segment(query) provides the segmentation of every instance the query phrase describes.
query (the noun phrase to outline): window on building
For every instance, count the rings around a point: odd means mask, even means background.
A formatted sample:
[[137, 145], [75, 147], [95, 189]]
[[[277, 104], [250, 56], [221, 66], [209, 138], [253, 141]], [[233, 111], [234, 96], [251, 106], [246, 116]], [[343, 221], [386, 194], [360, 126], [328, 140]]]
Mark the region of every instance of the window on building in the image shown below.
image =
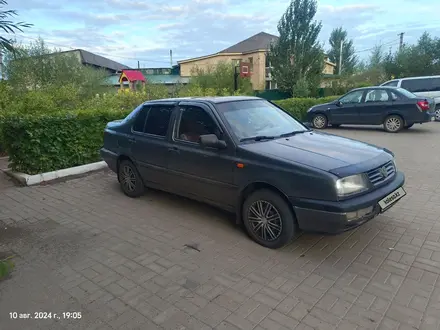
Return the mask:
[[144, 133], [160, 136], [167, 136], [168, 127], [170, 122], [171, 114], [174, 106], [166, 105], [153, 105], [149, 110], [145, 126]]

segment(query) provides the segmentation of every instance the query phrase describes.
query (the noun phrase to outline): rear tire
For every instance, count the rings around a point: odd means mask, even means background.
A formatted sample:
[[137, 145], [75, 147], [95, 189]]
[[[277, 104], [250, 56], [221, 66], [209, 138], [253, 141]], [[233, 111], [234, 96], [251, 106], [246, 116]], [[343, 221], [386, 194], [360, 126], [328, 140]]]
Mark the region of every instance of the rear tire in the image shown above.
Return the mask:
[[272, 249], [277, 249], [283, 247], [291, 241], [297, 230], [297, 222], [294, 214], [287, 202], [277, 193], [267, 189], [262, 189], [254, 192], [248, 196], [243, 205], [242, 217], [244, 225], [248, 234], [254, 241], [263, 246]]
[[414, 124], [412, 124], [404, 126], [405, 129], [407, 129], [411, 128]]
[[313, 127], [317, 129], [323, 129], [327, 127], [328, 125], [328, 121], [326, 116], [322, 114], [318, 114], [313, 117], [312, 122]]
[[404, 123], [403, 118], [397, 115], [391, 115], [387, 117], [386, 117], [383, 123], [384, 130], [390, 133], [396, 133], [403, 129], [404, 127]]
[[126, 195], [132, 198], [140, 197], [144, 194], [145, 188], [143, 181], [135, 165], [131, 161], [127, 160], [123, 160], [119, 165], [118, 176], [120, 184], [121, 189], [124, 193]]

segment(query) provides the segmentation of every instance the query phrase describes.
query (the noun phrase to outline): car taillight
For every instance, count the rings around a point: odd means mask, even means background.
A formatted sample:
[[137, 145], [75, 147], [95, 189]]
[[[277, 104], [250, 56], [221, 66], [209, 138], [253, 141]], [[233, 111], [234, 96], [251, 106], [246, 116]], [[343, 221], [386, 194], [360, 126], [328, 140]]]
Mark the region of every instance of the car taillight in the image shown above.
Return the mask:
[[417, 105], [420, 111], [425, 111], [429, 110], [430, 106], [429, 107], [429, 102], [426, 100], [422, 100], [424, 101], [419, 101], [418, 100]]

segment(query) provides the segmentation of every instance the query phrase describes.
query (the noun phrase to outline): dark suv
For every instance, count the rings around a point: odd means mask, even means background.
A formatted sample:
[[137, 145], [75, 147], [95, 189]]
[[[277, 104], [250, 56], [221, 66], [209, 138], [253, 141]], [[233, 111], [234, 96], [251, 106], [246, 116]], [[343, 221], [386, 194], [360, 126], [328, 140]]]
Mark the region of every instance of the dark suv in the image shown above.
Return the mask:
[[235, 213], [237, 223], [243, 223], [250, 237], [260, 244], [270, 248], [279, 248], [290, 241], [298, 229], [315, 232], [338, 233], [359, 226], [392, 206], [406, 194], [403, 188], [404, 174], [397, 171], [392, 152], [385, 149], [350, 139], [311, 130], [274, 104], [256, 97], [214, 97], [170, 99], [145, 102], [123, 120], [108, 123], [104, 135], [104, 145], [101, 151], [102, 157], [117, 175], [123, 192], [130, 197], [143, 195], [146, 186], [174, 193], [208, 203]]

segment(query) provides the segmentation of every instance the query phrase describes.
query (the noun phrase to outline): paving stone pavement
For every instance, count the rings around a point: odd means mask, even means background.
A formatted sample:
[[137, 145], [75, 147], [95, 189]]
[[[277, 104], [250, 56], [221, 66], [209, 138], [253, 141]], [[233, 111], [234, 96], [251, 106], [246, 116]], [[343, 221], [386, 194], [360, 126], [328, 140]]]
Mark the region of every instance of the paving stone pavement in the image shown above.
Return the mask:
[[[168, 194], [152, 191], [138, 199], [127, 198], [119, 190], [115, 176], [109, 172], [98, 173], [82, 178], [46, 186], [5, 188], [0, 193], [0, 254], [4, 256], [15, 255], [16, 268], [9, 278], [0, 282], [0, 330], [27, 329], [212, 329], [297, 330], [320, 329], [388, 329], [417, 330], [440, 329], [440, 123], [430, 123], [396, 134], [388, 134], [377, 128], [351, 128], [329, 129], [329, 132], [384, 146], [396, 152], [397, 164], [406, 174], [408, 196], [389, 211], [357, 229], [337, 236], [301, 235], [290, 245], [280, 250], [268, 250], [254, 243], [234, 223], [234, 217], [204, 205]], [[21, 319], [24, 313], [52, 312], [52, 319]]]

